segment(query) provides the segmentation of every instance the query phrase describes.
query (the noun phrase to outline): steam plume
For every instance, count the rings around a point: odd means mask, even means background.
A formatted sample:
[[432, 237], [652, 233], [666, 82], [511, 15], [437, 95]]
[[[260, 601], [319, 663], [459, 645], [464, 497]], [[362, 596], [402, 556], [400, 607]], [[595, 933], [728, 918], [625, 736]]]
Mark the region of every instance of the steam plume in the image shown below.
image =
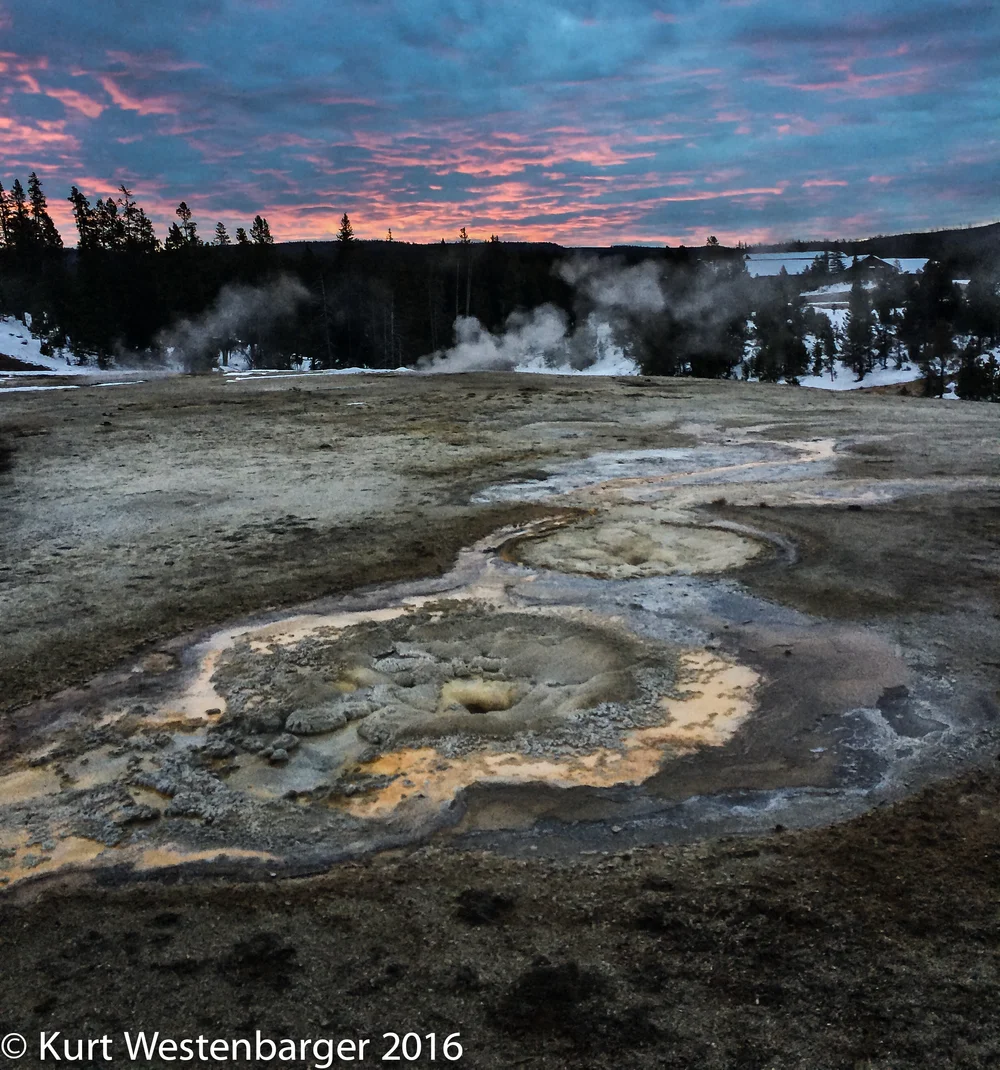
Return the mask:
[[661, 374], [720, 374], [742, 359], [742, 328], [749, 314], [741, 263], [697, 263], [672, 269], [669, 275], [663, 262], [652, 258], [629, 266], [622, 259], [577, 255], [555, 264], [552, 271], [573, 289], [573, 320], [553, 304], [510, 315], [498, 335], [486, 330], [476, 318], [458, 318], [455, 323], [455, 345], [424, 358], [417, 366], [432, 372], [502, 370], [623, 375], [636, 374], [640, 367], [656, 366]]
[[617, 261], [605, 261], [579, 256], [557, 264], [555, 271], [560, 277], [585, 297], [599, 310], [619, 309], [634, 313], [656, 313], [663, 310], [666, 303], [661, 284], [661, 267], [654, 261], [645, 261], [633, 266], [623, 266]]
[[210, 309], [193, 319], [184, 319], [163, 330], [157, 337], [157, 344], [163, 351], [172, 350], [173, 361], [181, 363], [187, 370], [202, 370], [211, 366], [220, 350], [243, 344], [254, 345], [259, 339], [260, 332], [276, 320], [295, 311], [299, 304], [309, 297], [309, 292], [298, 280], [289, 276], [283, 276], [263, 287], [228, 285], [223, 288]]
[[489, 331], [474, 317], [459, 317], [455, 322], [455, 345], [424, 358], [418, 365], [431, 372], [462, 372], [482, 370], [569, 371], [610, 374], [635, 374], [637, 366], [628, 353], [628, 318], [655, 315], [666, 307], [659, 265], [650, 260], [630, 267], [618, 261], [577, 256], [555, 265], [554, 272], [575, 289], [577, 310], [576, 325], [571, 329], [565, 312], [550, 303], [530, 311], [511, 313], [499, 335]]

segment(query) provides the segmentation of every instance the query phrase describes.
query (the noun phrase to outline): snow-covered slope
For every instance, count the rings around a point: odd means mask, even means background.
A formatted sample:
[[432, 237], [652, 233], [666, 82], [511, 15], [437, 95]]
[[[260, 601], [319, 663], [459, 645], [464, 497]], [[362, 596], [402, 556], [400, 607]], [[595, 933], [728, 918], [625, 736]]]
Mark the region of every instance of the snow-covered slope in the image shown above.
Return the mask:
[[5, 377], [10, 375], [27, 376], [43, 376], [55, 373], [62, 375], [92, 374], [93, 370], [68, 363], [65, 356], [46, 356], [40, 352], [41, 340], [32, 336], [28, 327], [12, 317], [1, 317], [0, 322], [0, 353], [13, 359], [37, 366], [46, 370], [3, 371]]

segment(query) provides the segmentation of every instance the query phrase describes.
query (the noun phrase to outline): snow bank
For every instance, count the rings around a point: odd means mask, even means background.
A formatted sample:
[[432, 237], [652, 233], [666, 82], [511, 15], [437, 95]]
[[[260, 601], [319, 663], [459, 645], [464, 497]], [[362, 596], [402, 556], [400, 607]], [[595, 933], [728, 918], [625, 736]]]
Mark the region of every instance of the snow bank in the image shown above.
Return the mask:
[[842, 331], [846, 330], [848, 315], [848, 309], [845, 307], [819, 307], [816, 309], [828, 317], [836, 331]]
[[[827, 297], [833, 295], [843, 295], [846, 297], [850, 294], [852, 287], [851, 282], [846, 281], [842, 282], [829, 284], [810, 291], [803, 291], [802, 298], [821, 297]], [[863, 284], [867, 290], [874, 288], [874, 282], [868, 281]]]
[[33, 336], [28, 327], [12, 317], [1, 317], [0, 322], [0, 354], [38, 366], [46, 371], [31, 370], [4, 372], [4, 376], [41, 375], [56, 373], [63, 375], [75, 375], [92, 374], [94, 370], [68, 363], [68, 357], [43, 355], [40, 350], [41, 340]]
[[877, 368], [867, 374], [861, 381], [857, 381], [854, 372], [841, 361], [834, 361], [836, 377], [832, 379], [829, 374], [818, 376], [813, 375], [800, 377], [798, 381], [801, 386], [829, 390], [842, 391], [901, 384], [916, 381], [922, 377], [919, 370], [905, 363], [902, 369], [888, 368]]

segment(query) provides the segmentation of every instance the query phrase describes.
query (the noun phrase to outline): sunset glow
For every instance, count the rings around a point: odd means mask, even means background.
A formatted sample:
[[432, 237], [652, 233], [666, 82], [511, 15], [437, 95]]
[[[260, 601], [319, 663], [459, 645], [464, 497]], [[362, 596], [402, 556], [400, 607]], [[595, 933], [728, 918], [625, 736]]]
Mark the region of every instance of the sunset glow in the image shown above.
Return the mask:
[[331, 238], [346, 210], [359, 237], [423, 241], [452, 240], [463, 225], [473, 237], [555, 241], [568, 245], [639, 243], [702, 244], [710, 232], [727, 242], [900, 231], [993, 220], [999, 213], [1000, 15], [987, 0], [851, 0], [834, 6], [814, 0], [750, 0], [487, 3], [476, 0], [328, 2], [317, 0], [182, 0], [170, 5], [69, 4], [68, 0], [0, 0], [0, 182], [38, 172], [66, 242], [76, 241], [65, 197], [73, 183], [94, 199], [125, 183], [134, 189], [162, 235], [180, 199], [191, 205], [205, 237], [220, 219], [232, 229], [262, 212], [278, 240]]

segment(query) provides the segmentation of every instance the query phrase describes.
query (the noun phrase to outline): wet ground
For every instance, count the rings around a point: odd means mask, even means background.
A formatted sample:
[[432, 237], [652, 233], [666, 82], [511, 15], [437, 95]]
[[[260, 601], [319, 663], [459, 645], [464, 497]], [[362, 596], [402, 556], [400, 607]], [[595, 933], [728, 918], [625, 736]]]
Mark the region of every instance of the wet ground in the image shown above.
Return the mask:
[[[380, 849], [435, 845], [423, 878], [460, 900], [454, 922], [441, 906], [437, 940], [462, 931], [464, 911], [545, 946], [562, 922], [506, 907], [512, 883], [559, 880], [607, 905], [601, 859], [619, 859], [638, 884], [622, 899], [623, 918], [673, 865], [706, 903], [722, 894], [713, 873], [744, 856], [709, 838], [839, 822], [991, 762], [997, 747], [999, 440], [994, 407], [671, 380], [573, 381], [472, 376], [284, 383], [189, 380], [136, 385], [109, 407], [107, 393], [86, 387], [53, 401], [15, 394], [0, 423], [9, 462], [2, 480], [4, 721], [0, 722], [0, 873], [13, 909], [124, 880], [120, 903], [173, 879], [248, 881], [319, 872]], [[509, 981], [469, 982], [467, 996], [494, 1016], [467, 1012], [482, 1036], [536, 1035], [518, 1001], [544, 997], [575, 1008], [631, 986], [613, 963], [642, 950], [625, 934], [612, 955], [576, 928], [571, 942]], [[649, 1065], [668, 1065], [662, 989], [634, 1022]], [[674, 1040], [679, 1065], [736, 1065], [732, 1038], [698, 1056]], [[821, 832], [782, 839], [798, 857], [825, 850]], [[959, 793], [950, 788], [922, 811], [947, 824]], [[208, 905], [186, 914], [185, 939], [204, 939]], [[552, 1066], [577, 1042], [537, 1033]], [[513, 969], [517, 958], [495, 948], [480, 970]], [[464, 887], [476, 865], [489, 870], [489, 890]], [[668, 931], [705, 927], [681, 909]], [[290, 932], [311, 923], [296, 907], [284, 920]], [[214, 893], [193, 885], [185, 902], [207, 904]], [[896, 834], [913, 843], [906, 803]], [[989, 775], [974, 782], [984, 801], [994, 789]], [[865, 841], [864, 818], [842, 827]], [[140, 987], [154, 982], [136, 959]], [[799, 970], [793, 954], [776, 973]]]

